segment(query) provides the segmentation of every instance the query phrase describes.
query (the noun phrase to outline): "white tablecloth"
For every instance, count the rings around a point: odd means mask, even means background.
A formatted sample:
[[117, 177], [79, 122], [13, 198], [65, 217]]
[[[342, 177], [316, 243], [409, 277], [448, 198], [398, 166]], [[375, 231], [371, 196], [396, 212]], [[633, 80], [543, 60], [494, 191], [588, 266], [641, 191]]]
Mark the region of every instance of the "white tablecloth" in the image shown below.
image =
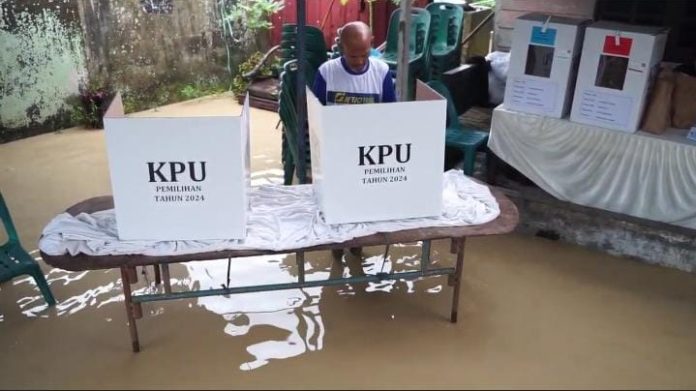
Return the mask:
[[500, 214], [499, 205], [487, 186], [476, 183], [460, 171], [452, 170], [445, 173], [442, 192], [443, 202], [443, 212], [439, 217], [350, 224], [331, 225], [324, 223], [311, 185], [290, 186], [270, 185], [252, 187], [250, 194], [250, 208], [247, 224], [247, 237], [243, 240], [171, 241], [122, 241], [118, 239], [114, 209], [88, 214], [84, 213], [74, 216], [64, 213], [57, 216], [45, 227], [39, 243], [40, 250], [47, 254], [56, 256], [65, 254], [112, 255], [138, 254], [154, 256], [175, 255], [238, 249], [256, 249], [281, 250], [306, 247], [329, 243], [340, 243], [356, 237], [365, 236], [380, 232], [388, 232], [425, 227], [459, 226], [483, 224], [493, 220]]
[[498, 156], [556, 198], [574, 203], [666, 223], [696, 229], [696, 143], [686, 138], [687, 130], [672, 129], [660, 136], [644, 132], [628, 133], [575, 123], [565, 119], [556, 119], [511, 111], [500, 106], [494, 110], [488, 147]]

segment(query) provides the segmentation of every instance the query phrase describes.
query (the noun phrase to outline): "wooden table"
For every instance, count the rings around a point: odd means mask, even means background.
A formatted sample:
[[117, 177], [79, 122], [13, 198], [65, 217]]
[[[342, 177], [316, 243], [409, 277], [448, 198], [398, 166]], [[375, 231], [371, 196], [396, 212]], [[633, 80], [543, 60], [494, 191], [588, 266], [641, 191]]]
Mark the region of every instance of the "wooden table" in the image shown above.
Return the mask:
[[[276, 251], [270, 250], [230, 250], [182, 255], [162, 256], [129, 255], [93, 256], [83, 254], [54, 256], [41, 253], [45, 262], [54, 267], [74, 271], [120, 268], [125, 299], [125, 303], [133, 351], [137, 353], [140, 349], [136, 324], [136, 320], [142, 317], [141, 303], [145, 302], [284, 289], [294, 289], [319, 286], [339, 285], [349, 283], [379, 282], [383, 280], [400, 279], [414, 279], [427, 276], [448, 275], [448, 285], [453, 286], [453, 295], [450, 321], [456, 323], [463, 265], [465, 238], [470, 237], [503, 234], [511, 232], [517, 225], [519, 218], [517, 208], [500, 190], [492, 188], [492, 192], [500, 206], [501, 214], [494, 220], [486, 224], [465, 226], [445, 227], [430, 227], [375, 234], [355, 238], [350, 241]], [[259, 285], [194, 291], [172, 292], [169, 282], [169, 264], [183, 262], [243, 257], [285, 253], [295, 253], [298, 267], [298, 281], [293, 283]], [[306, 281], [304, 277], [305, 252], [412, 242], [423, 241], [420, 270], [406, 272], [388, 273], [313, 281]], [[154, 266], [156, 283], [159, 284], [163, 277], [165, 293], [136, 295], [131, 293], [131, 284], [137, 282], [136, 266]], [[457, 255], [455, 268], [429, 268], [431, 239], [451, 239], [451, 252]], [[68, 214], [90, 213], [113, 208], [113, 200], [110, 195], [88, 199], [67, 209]]]

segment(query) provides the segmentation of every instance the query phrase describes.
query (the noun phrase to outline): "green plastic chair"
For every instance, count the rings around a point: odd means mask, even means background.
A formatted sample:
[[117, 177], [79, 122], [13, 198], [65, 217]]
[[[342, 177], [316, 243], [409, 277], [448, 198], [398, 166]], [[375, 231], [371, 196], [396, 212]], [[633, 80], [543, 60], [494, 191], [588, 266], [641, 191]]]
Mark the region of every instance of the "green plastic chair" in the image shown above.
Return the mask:
[[459, 121], [450, 92], [446, 86], [440, 81], [434, 80], [427, 83], [430, 87], [444, 97], [447, 101], [447, 113], [446, 146], [455, 148], [461, 150], [464, 155], [464, 171], [466, 175], [473, 175], [476, 153], [480, 148], [486, 144], [489, 134], [486, 132], [469, 128], [465, 128]]
[[18, 276], [27, 275], [33, 277], [43, 296], [46, 303], [50, 306], [55, 305], [55, 300], [51, 292], [47, 282], [39, 266], [36, 262], [21, 245], [19, 238], [7, 207], [1, 193], [0, 194], [0, 216], [8, 236], [8, 241], [0, 247], [0, 282], [8, 281]]
[[[283, 127], [283, 133], [281, 155], [283, 161], [284, 173], [284, 185], [290, 185], [299, 160], [297, 153], [298, 132], [296, 118], [297, 107], [296, 102], [297, 66], [297, 60], [293, 60], [286, 63], [283, 68], [280, 78], [279, 111], [278, 111]], [[317, 71], [318, 70], [307, 62], [305, 69], [305, 75], [307, 86], [312, 84]], [[311, 167], [311, 159], [309, 141], [307, 137], [306, 142], [306, 155], [305, 157], [306, 167]], [[306, 172], [297, 172], [298, 179], [304, 183], [306, 178]]]
[[430, 51], [428, 59], [427, 70], [430, 79], [439, 80], [444, 72], [458, 66], [460, 62], [461, 52], [462, 31], [464, 16], [464, 12], [463, 7], [447, 3], [432, 3], [425, 8], [431, 16], [430, 31]]
[[[408, 83], [409, 87], [408, 96], [409, 101], [413, 98], [414, 94], [415, 78], [420, 77], [427, 80], [427, 59], [429, 51], [430, 35], [430, 23], [431, 17], [427, 10], [415, 7], [411, 9], [411, 24], [409, 36], [409, 68]], [[400, 9], [396, 9], [391, 15], [387, 35], [387, 43], [382, 58], [389, 66], [392, 71], [396, 70], [398, 59], [398, 29], [400, 13]]]
[[[419, 8], [412, 8], [411, 13], [411, 25], [409, 37], [409, 65], [414, 65], [422, 61], [427, 53], [430, 37], [430, 15], [425, 9]], [[396, 9], [391, 15], [387, 35], [387, 42], [382, 59], [389, 64], [391, 69], [396, 69], [398, 56], [398, 28], [400, 13], [400, 9]]]
[[430, 45], [432, 55], [438, 57], [449, 56], [461, 51], [462, 30], [464, 14], [463, 7], [447, 3], [432, 3], [425, 8], [431, 16], [430, 33], [431, 44]]
[[[305, 48], [307, 52], [326, 58], [328, 56], [329, 50], [326, 45], [325, 39], [322, 31], [316, 27], [310, 26], [305, 26]], [[294, 59], [295, 55], [294, 51], [297, 44], [297, 26], [293, 24], [285, 24], [282, 29], [281, 36], [281, 48], [286, 49], [291, 49], [287, 52], [292, 55], [287, 59]]]

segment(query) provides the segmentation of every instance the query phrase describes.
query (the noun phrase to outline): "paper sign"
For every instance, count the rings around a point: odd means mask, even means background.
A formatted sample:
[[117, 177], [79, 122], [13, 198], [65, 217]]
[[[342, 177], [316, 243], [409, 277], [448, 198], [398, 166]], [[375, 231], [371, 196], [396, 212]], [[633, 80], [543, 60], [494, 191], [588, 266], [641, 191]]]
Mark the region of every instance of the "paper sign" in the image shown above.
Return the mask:
[[512, 92], [508, 101], [506, 101], [506, 106], [515, 109], [522, 109], [527, 112], [532, 112], [541, 114], [554, 110], [556, 101], [556, 83], [551, 81], [524, 79], [514, 79], [511, 86]]
[[[624, 56], [629, 56], [631, 51], [632, 41], [634, 41], [630, 38], [607, 35], [604, 40], [603, 53]], [[615, 38], [619, 38], [618, 40]]]
[[696, 126], [695, 126], [691, 128], [687, 135], [687, 138], [693, 141], [696, 141]]
[[557, 29], [553, 28], [547, 28], [545, 32], [543, 30], [541, 26], [533, 26], [532, 31], [530, 42], [536, 44], [546, 45], [551, 46], [555, 45]]
[[626, 126], [632, 113], [633, 106], [631, 97], [621, 96], [589, 90], [584, 90], [581, 98], [579, 115], [585, 119], [599, 125], [611, 125]]

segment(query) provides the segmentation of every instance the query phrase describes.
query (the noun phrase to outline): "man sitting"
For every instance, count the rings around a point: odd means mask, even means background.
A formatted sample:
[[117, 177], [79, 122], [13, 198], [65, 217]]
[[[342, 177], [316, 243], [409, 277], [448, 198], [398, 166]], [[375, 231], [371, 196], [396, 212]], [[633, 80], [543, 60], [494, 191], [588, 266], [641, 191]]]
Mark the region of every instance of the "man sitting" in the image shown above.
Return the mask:
[[[373, 36], [369, 27], [361, 21], [347, 23], [340, 31], [341, 57], [328, 61], [321, 65], [315, 78], [312, 90], [315, 95], [324, 105], [345, 104], [379, 103], [396, 102], [396, 97], [394, 84], [387, 64], [380, 60], [370, 56], [372, 48]], [[357, 256], [362, 252], [360, 247], [350, 249], [353, 254]], [[337, 258], [342, 256], [342, 250], [333, 250], [332, 255]]]
[[380, 60], [370, 56], [373, 38], [370, 28], [363, 22], [357, 21], [346, 24], [340, 31], [340, 42], [343, 54], [340, 58], [330, 60], [321, 65], [315, 78], [312, 90], [323, 105], [392, 102], [396, 101], [394, 84], [387, 64]]

